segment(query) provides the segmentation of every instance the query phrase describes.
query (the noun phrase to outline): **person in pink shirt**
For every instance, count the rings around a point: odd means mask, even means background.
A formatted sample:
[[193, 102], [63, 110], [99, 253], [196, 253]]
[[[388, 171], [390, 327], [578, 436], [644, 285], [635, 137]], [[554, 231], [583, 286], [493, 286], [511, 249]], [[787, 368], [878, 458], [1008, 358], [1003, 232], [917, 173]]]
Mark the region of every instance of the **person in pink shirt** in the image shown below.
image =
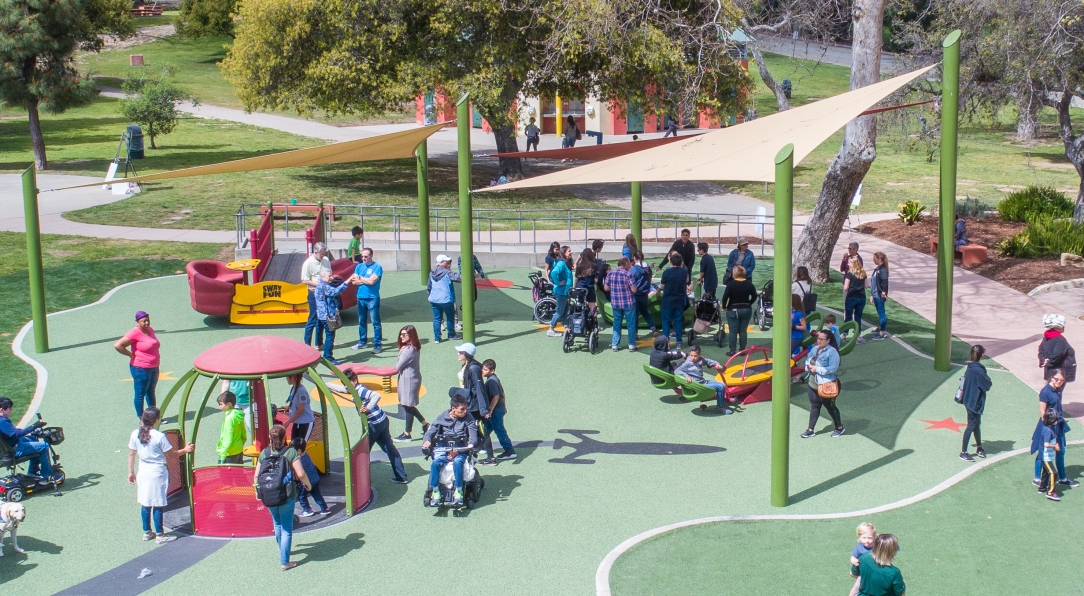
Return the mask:
[[142, 417], [144, 406], [156, 407], [155, 389], [159, 376], [160, 355], [159, 353], [160, 343], [151, 327], [149, 314], [144, 311], [139, 311], [135, 313], [136, 326], [114, 344], [114, 348], [120, 353], [128, 357], [134, 388], [134, 405], [138, 417]]

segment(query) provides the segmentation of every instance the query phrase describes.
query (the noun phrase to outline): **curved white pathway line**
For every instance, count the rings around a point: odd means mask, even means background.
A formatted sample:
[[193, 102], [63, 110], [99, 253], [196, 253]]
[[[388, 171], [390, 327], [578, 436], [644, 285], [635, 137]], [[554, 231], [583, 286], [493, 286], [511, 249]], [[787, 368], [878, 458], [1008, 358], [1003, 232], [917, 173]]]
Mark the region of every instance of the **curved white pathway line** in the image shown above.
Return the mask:
[[[26, 354], [21, 347], [25, 338], [32, 328], [34, 321], [30, 321], [21, 328], [12, 343], [12, 350], [15, 355], [33, 368], [37, 375], [37, 380], [34, 394], [26, 412], [20, 421], [18, 426], [23, 427], [30, 423], [41, 404], [48, 381], [48, 371], [43, 365]], [[184, 277], [185, 274], [144, 278], [130, 282], [114, 287], [106, 293], [98, 300], [92, 303], [69, 309], [47, 314], [47, 318], [88, 308], [104, 303], [118, 291], [132, 285], [148, 281], [173, 277]]]
[[[1004, 452], [988, 458], [959, 472], [937, 485], [914, 496], [880, 506], [855, 511], [823, 514], [766, 515], [722, 516], [700, 518], [663, 526], [646, 531], [630, 538], [621, 543], [606, 555], [597, 569], [595, 579], [597, 596], [612, 596], [609, 581], [610, 572], [617, 559], [633, 547], [648, 539], [676, 529], [703, 524], [734, 521], [814, 520], [838, 519], [870, 515], [904, 507], [919, 502], [935, 495], [958, 483], [982, 469], [1017, 455], [1028, 453], [1031, 447]], [[1067, 441], [1068, 445], [1084, 444], [1084, 440]]]

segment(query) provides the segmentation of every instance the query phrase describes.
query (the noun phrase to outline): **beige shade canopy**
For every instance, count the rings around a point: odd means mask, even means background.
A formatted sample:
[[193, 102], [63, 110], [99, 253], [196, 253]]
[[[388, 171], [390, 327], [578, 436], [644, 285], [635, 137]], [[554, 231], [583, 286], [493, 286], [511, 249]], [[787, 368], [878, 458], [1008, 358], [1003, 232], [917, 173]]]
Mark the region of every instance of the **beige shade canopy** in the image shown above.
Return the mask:
[[[361, 139], [225, 162], [121, 179], [116, 179], [117, 183], [143, 182], [204, 175], [212, 175], [305, 166], [411, 158], [420, 143], [451, 123], [446, 122], [429, 126]], [[89, 184], [65, 187], [58, 190], [102, 185], [102, 181]]]
[[773, 182], [775, 174], [774, 156], [788, 143], [794, 144], [794, 162], [798, 163], [845, 124], [883, 99], [934, 67], [930, 66], [922, 69], [833, 97], [758, 119], [690, 138], [686, 141], [655, 147], [620, 157], [498, 186], [480, 189], [476, 192], [502, 191], [524, 188], [587, 184], [671, 181], [702, 181], [707, 180]]

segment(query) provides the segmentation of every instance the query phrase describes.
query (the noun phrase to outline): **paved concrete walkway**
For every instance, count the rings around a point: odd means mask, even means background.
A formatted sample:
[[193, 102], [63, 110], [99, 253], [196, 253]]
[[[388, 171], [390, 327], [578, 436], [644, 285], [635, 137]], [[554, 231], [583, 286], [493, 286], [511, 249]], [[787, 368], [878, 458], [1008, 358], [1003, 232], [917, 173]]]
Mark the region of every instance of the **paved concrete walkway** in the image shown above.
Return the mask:
[[[952, 323], [954, 335], [973, 345], [981, 343], [987, 350], [987, 355], [1037, 391], [1044, 385], [1042, 369], [1038, 367], [1037, 350], [1044, 331], [1041, 321], [1044, 313], [1058, 313], [1066, 315], [1065, 336], [1072, 345], [1084, 349], [1084, 322], [1075, 315], [1079, 309], [1068, 310], [1060, 291], [1030, 297], [1005, 286], [956, 266], [954, 270], [953, 318]], [[883, 251], [888, 257], [890, 268], [890, 298], [931, 321], [936, 318], [936, 260], [930, 255], [917, 252], [874, 237], [855, 233], [852, 238], [861, 244], [860, 252], [869, 263], [874, 252]], [[1078, 418], [1084, 417], [1084, 389], [1079, 382], [1068, 384], [1064, 391], [1066, 412]], [[836, 247], [833, 266], [838, 265], [846, 248], [848, 234], [844, 233]], [[988, 403], [987, 408], [997, 408], [997, 403]], [[887, 328], [891, 332], [892, 324], [890, 320]]]
[[[815, 40], [802, 39], [794, 40], [787, 36], [776, 36], [759, 34], [755, 36], [762, 51], [791, 57], [804, 60], [818, 61], [850, 68], [853, 64], [852, 50], [850, 46], [835, 44], [828, 44]], [[896, 65], [897, 60], [896, 55], [888, 52], [881, 52], [881, 68], [884, 73], [892, 72]]]

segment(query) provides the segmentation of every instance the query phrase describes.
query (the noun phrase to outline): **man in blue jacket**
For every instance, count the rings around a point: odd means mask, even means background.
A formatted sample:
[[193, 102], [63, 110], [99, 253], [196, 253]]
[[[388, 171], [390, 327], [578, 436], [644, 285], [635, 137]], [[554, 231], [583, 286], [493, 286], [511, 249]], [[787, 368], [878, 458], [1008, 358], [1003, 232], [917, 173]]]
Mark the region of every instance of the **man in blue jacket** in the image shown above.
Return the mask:
[[28, 475], [38, 477], [40, 485], [46, 486], [51, 484], [52, 472], [48, 444], [43, 442], [30, 439], [26, 435], [46, 425], [41, 419], [25, 429], [17, 429], [10, 419], [13, 406], [12, 399], [5, 397], [0, 397], [0, 437], [13, 449], [16, 458], [37, 454], [39, 458], [35, 460], [31, 460], [28, 465]]
[[437, 265], [432, 271], [427, 282], [427, 291], [433, 314], [434, 343], [440, 344], [442, 320], [446, 320], [449, 340], [463, 339], [461, 335], [455, 334], [453, 321], [455, 314], [455, 296], [453, 282], [461, 282], [461, 274], [451, 270], [451, 257], [442, 254], [437, 256]]

